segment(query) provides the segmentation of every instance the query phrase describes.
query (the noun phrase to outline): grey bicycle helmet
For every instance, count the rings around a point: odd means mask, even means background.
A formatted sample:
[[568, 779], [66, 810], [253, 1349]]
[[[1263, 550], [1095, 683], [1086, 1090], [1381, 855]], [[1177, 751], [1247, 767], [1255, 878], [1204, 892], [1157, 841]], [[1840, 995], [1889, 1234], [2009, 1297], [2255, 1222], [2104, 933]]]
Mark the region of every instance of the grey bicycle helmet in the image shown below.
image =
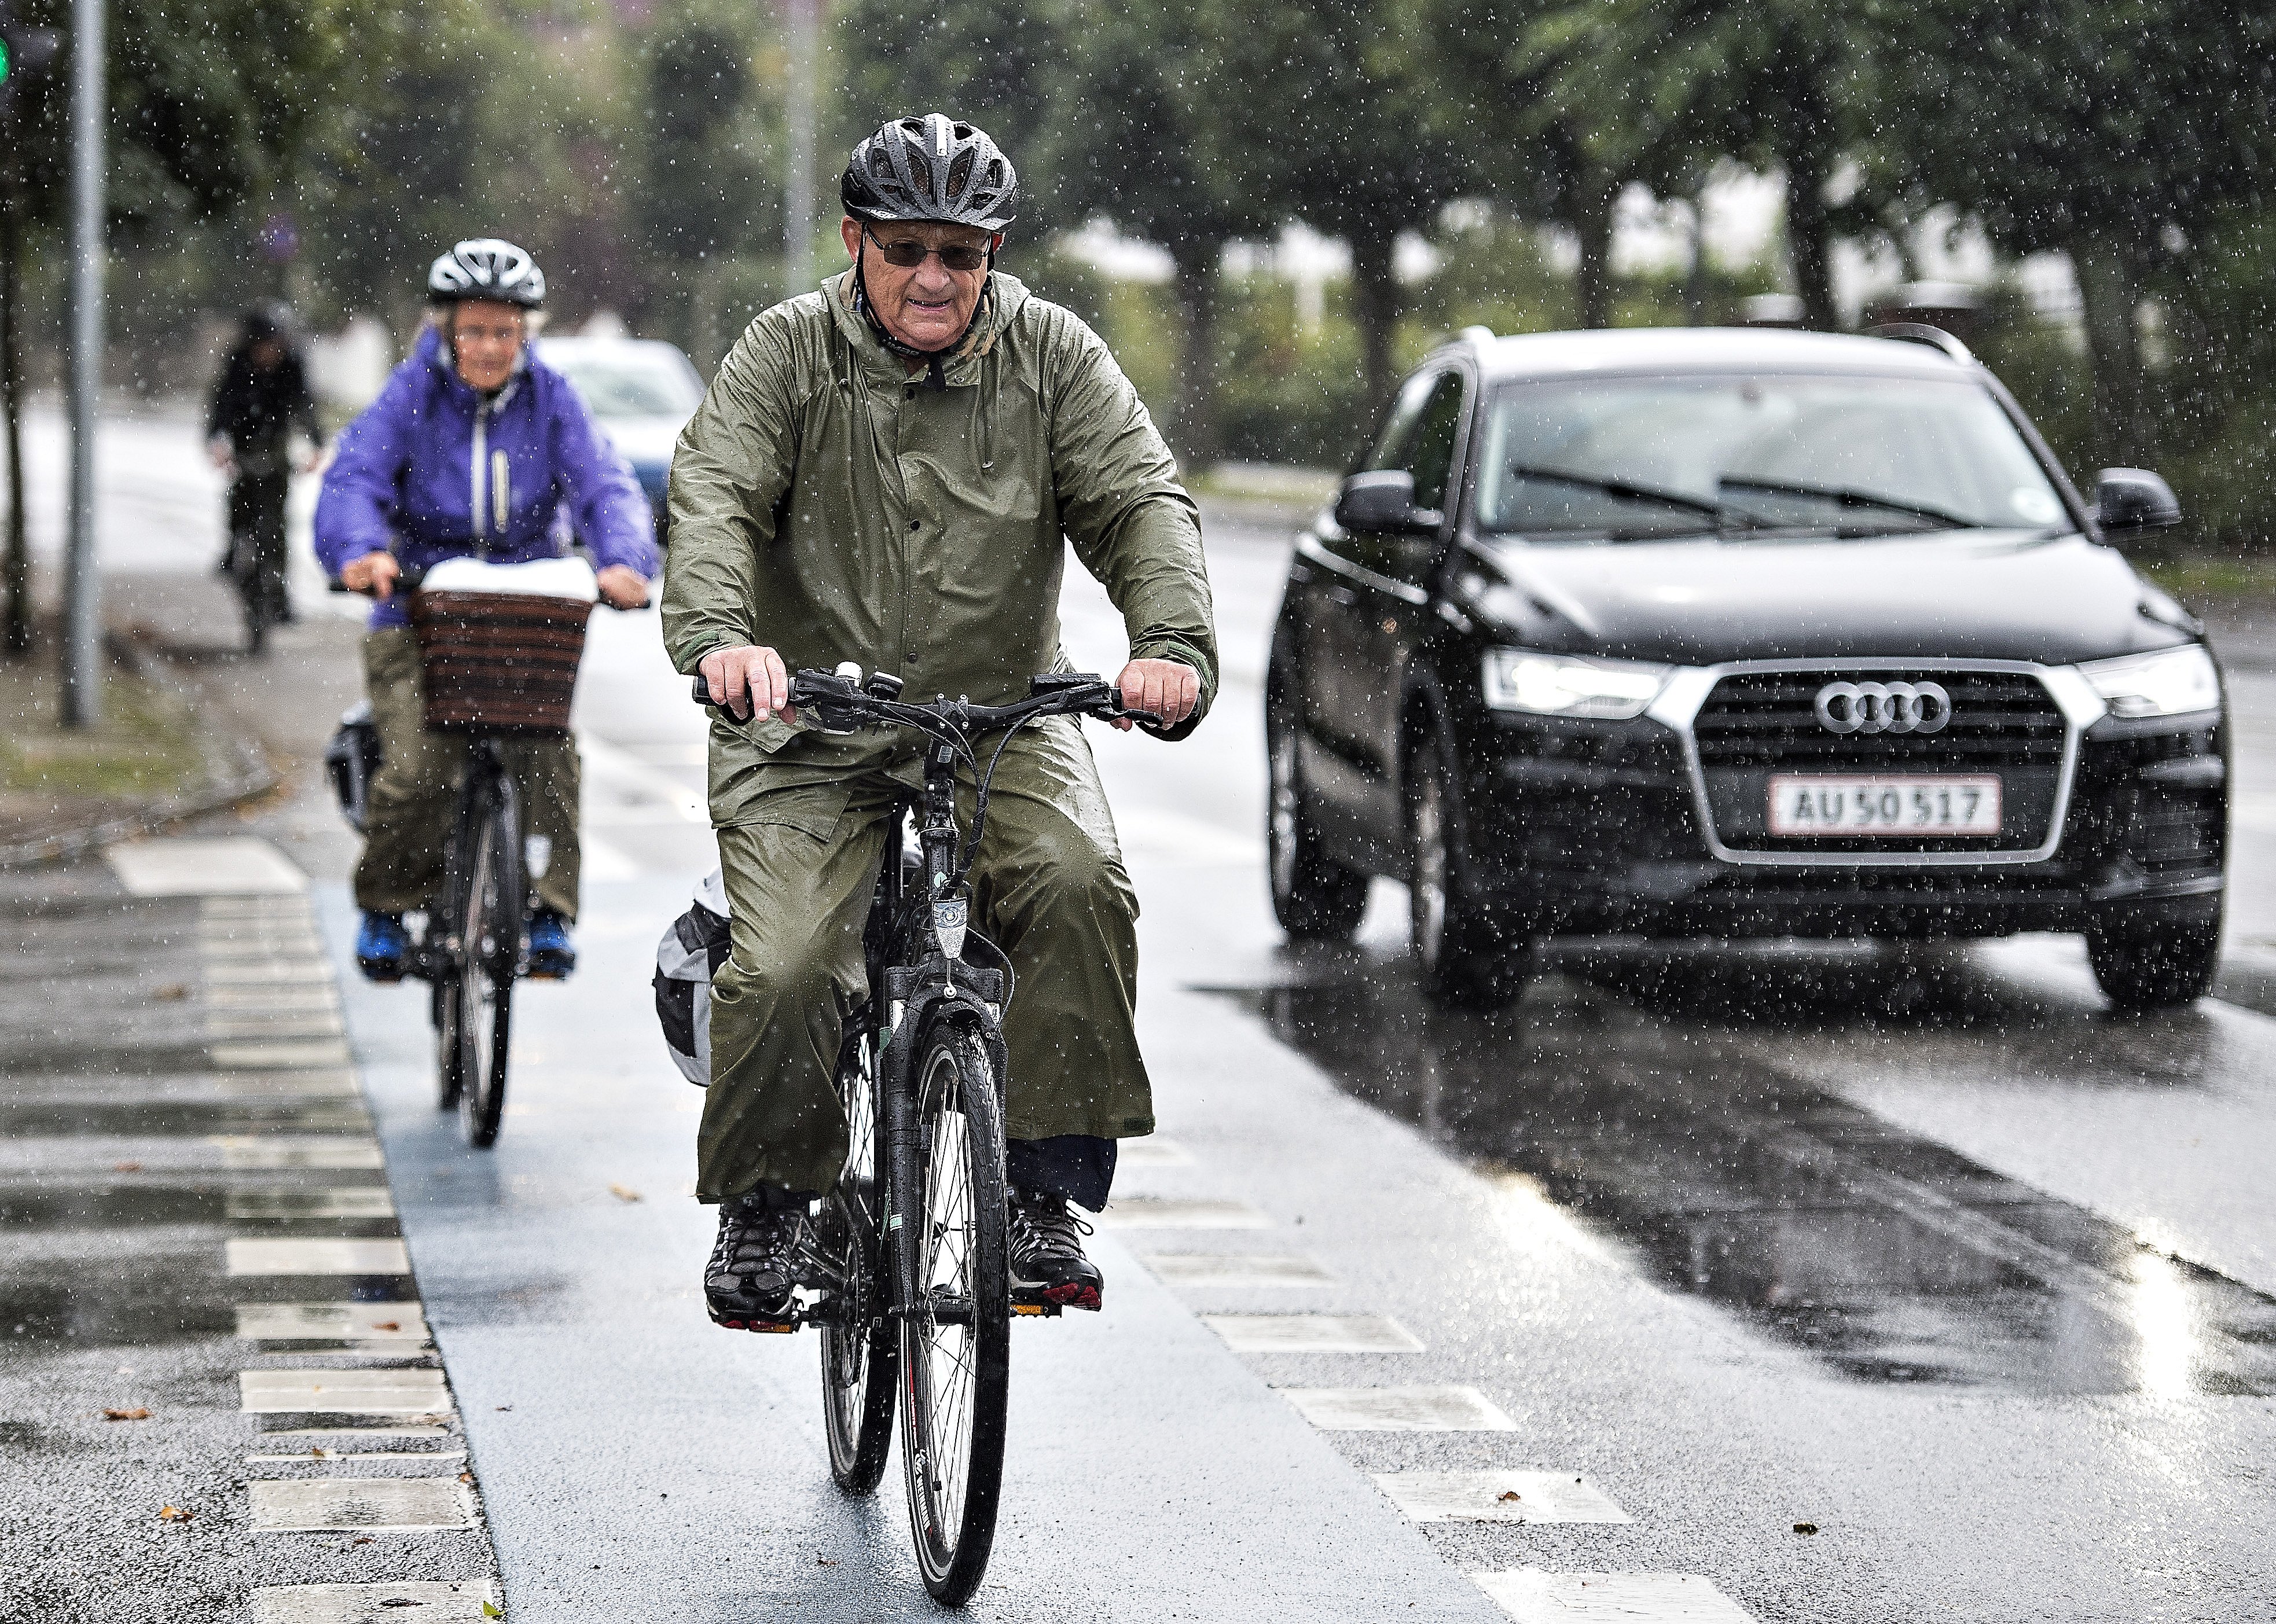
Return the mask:
[[1013, 164], [982, 130], [940, 113], [889, 120], [856, 147], [841, 181], [841, 199], [846, 213], [863, 221], [941, 222], [998, 232], [1015, 218], [1018, 183]]
[[427, 281], [429, 300], [441, 304], [472, 299], [491, 300], [533, 309], [542, 305], [547, 289], [544, 275], [528, 252], [512, 243], [495, 238], [462, 240], [432, 262]]

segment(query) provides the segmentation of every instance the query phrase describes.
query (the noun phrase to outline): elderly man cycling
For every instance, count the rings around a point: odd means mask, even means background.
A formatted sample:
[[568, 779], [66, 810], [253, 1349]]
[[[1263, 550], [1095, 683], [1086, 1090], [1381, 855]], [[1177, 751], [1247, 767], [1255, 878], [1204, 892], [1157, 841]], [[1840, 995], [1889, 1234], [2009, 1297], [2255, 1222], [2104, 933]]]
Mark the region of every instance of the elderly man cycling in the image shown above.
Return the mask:
[[[992, 266], [1018, 197], [1013, 166], [985, 133], [938, 113], [886, 123], [856, 148], [841, 183], [847, 270], [756, 318], [721, 368], [674, 458], [664, 612], [669, 651], [732, 713], [712, 727], [711, 802], [732, 910], [732, 954], [713, 984], [712, 1075], [699, 1143], [699, 1196], [723, 1208], [705, 1290], [715, 1319], [763, 1320], [781, 1314], [805, 1266], [808, 1203], [835, 1184], [847, 1139], [832, 1081], [843, 1017], [865, 988], [860, 935], [888, 817], [921, 780], [919, 746], [904, 735], [825, 736], [800, 727], [786, 706], [792, 671], [848, 662], [900, 675], [914, 692], [998, 703], [1026, 694], [1031, 674], [1063, 668], [1057, 607], [1067, 543], [1123, 611], [1132, 657], [1119, 679], [1127, 704], [1164, 717], [1181, 738], [1205, 710], [1218, 678], [1215, 641], [1196, 511], [1138, 397], [1095, 333]], [[1019, 1282], [1066, 1305], [1096, 1309], [1103, 1284], [1067, 1204], [1104, 1205], [1119, 1139], [1153, 1131], [1150, 1086], [1134, 1030], [1136, 905], [1092, 757], [1075, 720], [1062, 717], [1013, 736], [994, 783], [987, 838], [975, 869], [979, 923], [1012, 957], [1018, 987], [1005, 1014], [1013, 1267]]]

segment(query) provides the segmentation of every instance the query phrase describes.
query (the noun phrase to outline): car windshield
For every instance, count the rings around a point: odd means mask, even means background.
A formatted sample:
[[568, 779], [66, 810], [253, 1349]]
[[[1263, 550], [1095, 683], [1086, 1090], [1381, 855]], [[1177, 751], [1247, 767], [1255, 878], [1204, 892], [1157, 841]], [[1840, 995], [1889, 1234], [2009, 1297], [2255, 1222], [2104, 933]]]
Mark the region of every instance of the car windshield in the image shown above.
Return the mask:
[[1481, 529], [1621, 541], [1718, 530], [1825, 536], [1885, 535], [1966, 527], [2045, 527], [2066, 516], [2059, 496], [2015, 426], [1989, 391], [1972, 381], [1809, 376], [1721, 376], [1531, 383], [1506, 384], [1491, 400], [1475, 508]]
[[700, 384], [676, 356], [668, 352], [637, 349], [588, 349], [578, 345], [547, 349], [543, 359], [569, 378], [595, 415], [603, 419], [637, 417], [685, 417], [692, 414], [702, 399]]

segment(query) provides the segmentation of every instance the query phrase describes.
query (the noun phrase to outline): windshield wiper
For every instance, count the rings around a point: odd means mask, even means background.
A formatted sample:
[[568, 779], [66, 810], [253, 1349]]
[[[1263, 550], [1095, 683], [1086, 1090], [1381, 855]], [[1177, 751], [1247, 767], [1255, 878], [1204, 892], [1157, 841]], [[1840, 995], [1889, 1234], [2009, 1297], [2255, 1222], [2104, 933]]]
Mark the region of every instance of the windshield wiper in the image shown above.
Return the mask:
[[1787, 495], [1831, 501], [1844, 508], [1865, 508], [1903, 514], [1947, 528], [1971, 529], [1992, 527], [1939, 509], [1852, 489], [1823, 487], [1797, 483], [1759, 480], [1724, 475], [1718, 481], [1718, 484], [1776, 495]]
[[1653, 503], [1698, 513], [1713, 520], [1718, 531], [1726, 518], [1735, 516], [1750, 528], [1760, 522], [1755, 515], [1728, 504], [1620, 480], [1528, 465], [1506, 465], [1506, 472], [1519, 478], [1556, 482], [1597, 491], [1622, 499]]

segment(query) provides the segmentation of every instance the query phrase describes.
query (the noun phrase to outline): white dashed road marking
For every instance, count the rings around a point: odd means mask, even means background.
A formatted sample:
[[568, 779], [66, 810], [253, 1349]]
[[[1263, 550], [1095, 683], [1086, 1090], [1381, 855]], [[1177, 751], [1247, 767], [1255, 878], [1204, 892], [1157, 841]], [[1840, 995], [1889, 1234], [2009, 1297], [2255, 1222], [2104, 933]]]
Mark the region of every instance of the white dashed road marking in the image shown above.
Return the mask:
[[1567, 1472], [1496, 1470], [1471, 1472], [1402, 1472], [1377, 1475], [1375, 1480], [1388, 1498], [1415, 1522], [1629, 1523], [1633, 1519], [1577, 1475]]
[[429, 1332], [418, 1301], [349, 1302], [351, 1301], [244, 1304], [236, 1309], [237, 1337], [251, 1340], [385, 1339], [423, 1344]]
[[209, 1051], [214, 1066], [225, 1069], [284, 1069], [346, 1065], [350, 1057], [345, 1043], [334, 1038], [277, 1042], [232, 1042], [211, 1043]]
[[277, 1587], [256, 1591], [254, 1597], [254, 1624], [400, 1624], [406, 1617], [423, 1624], [470, 1624], [496, 1615], [483, 1613], [483, 1603], [497, 1605], [496, 1583], [488, 1580], [470, 1580], [455, 1582], [398, 1582]]
[[231, 1239], [226, 1242], [227, 1272], [231, 1276], [308, 1275], [408, 1275], [410, 1269], [405, 1245], [399, 1239]]
[[1117, 1155], [1117, 1168], [1183, 1166], [1193, 1165], [1194, 1158], [1190, 1151], [1176, 1142], [1154, 1136], [1119, 1141]]
[[113, 846], [103, 851], [105, 859], [130, 894], [142, 897], [296, 895], [306, 892], [306, 876], [268, 841], [250, 838], [232, 837], [206, 839], [171, 839]]
[[1514, 1431], [1515, 1423], [1474, 1386], [1450, 1385], [1352, 1388], [1284, 1388], [1279, 1391], [1311, 1424], [1324, 1430], [1408, 1431]]
[[1115, 1229], [1142, 1227], [1226, 1229], [1258, 1229], [1271, 1227], [1272, 1220], [1258, 1209], [1240, 1202], [1126, 1197], [1111, 1200], [1096, 1219], [1103, 1227]]
[[251, 1483], [253, 1528], [264, 1531], [312, 1531], [401, 1532], [474, 1528], [472, 1498], [454, 1478], [401, 1477], [370, 1479], [315, 1478]]
[[1551, 1573], [1529, 1568], [1506, 1572], [1473, 1574], [1472, 1578], [1519, 1624], [1753, 1624], [1752, 1616], [1702, 1576], [1670, 1574]]
[[430, 1369], [304, 1369], [240, 1371], [241, 1409], [246, 1413], [439, 1414], [451, 1408], [442, 1370]]
[[1277, 1315], [1221, 1314], [1202, 1316], [1203, 1322], [1222, 1338], [1230, 1350], [1239, 1353], [1411, 1353], [1422, 1351], [1423, 1344], [1396, 1322], [1383, 1317], [1301, 1314]]
[[231, 1219], [306, 1218], [391, 1218], [396, 1214], [388, 1189], [378, 1187], [312, 1189], [232, 1189], [227, 1200], [227, 1215]]
[[1308, 1257], [1283, 1255], [1185, 1253], [1159, 1253], [1142, 1255], [1140, 1261], [1164, 1283], [1173, 1286], [1245, 1288], [1316, 1286], [1335, 1285], [1336, 1278]]
[[383, 1157], [376, 1141], [366, 1135], [215, 1135], [208, 1142], [222, 1150], [225, 1166], [232, 1170], [273, 1170], [300, 1168], [340, 1171], [384, 1168]]

